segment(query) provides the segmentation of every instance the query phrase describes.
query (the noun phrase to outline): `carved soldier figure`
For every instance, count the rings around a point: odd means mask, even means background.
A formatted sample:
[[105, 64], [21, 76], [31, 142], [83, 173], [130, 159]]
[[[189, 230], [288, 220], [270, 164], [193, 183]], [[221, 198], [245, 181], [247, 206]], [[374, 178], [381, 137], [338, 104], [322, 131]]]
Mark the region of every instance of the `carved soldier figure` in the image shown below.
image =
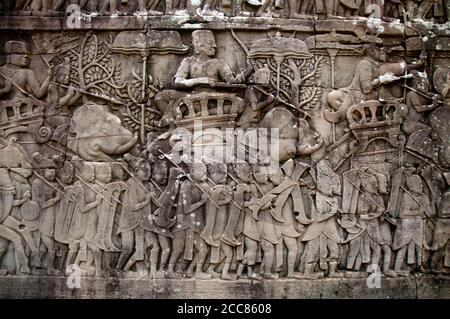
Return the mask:
[[[216, 44], [214, 34], [209, 30], [197, 30], [192, 33], [192, 41], [194, 48], [194, 55], [186, 58], [182, 61], [175, 75], [175, 87], [178, 89], [194, 89], [193, 93], [199, 92], [195, 88], [201, 85], [213, 88], [217, 82], [222, 82], [231, 83], [242, 82], [245, 78], [245, 74], [234, 76], [230, 67], [226, 61], [222, 59], [214, 58], [216, 51]], [[164, 90], [156, 94], [154, 101], [159, 111], [164, 115], [160, 124], [162, 126], [167, 126], [173, 119], [174, 114], [173, 103], [184, 96], [188, 93], [177, 90]]]
[[403, 274], [401, 267], [404, 261], [405, 255], [407, 255], [406, 263], [418, 267], [422, 266], [423, 249], [425, 226], [424, 217], [432, 217], [433, 213], [431, 207], [430, 202], [427, 197], [423, 192], [423, 184], [420, 176], [409, 171], [405, 171], [405, 188], [401, 184], [402, 193], [401, 203], [397, 214], [399, 218], [395, 232], [392, 250], [397, 251], [395, 260], [394, 271], [398, 274]]
[[[246, 107], [244, 111], [241, 115], [235, 125], [245, 129], [246, 128], [257, 126], [262, 117], [263, 114], [269, 110], [274, 106], [275, 97], [271, 94], [267, 95], [258, 90], [255, 85], [249, 85], [246, 89], [244, 99]], [[257, 85], [267, 85], [269, 80], [270, 75], [270, 71], [266, 65], [265, 68], [255, 71], [255, 81]]]
[[[279, 235], [281, 232], [277, 231], [275, 223], [277, 222], [272, 215], [276, 213], [271, 207], [273, 202], [268, 200], [266, 204], [261, 204], [259, 209], [257, 225], [260, 236], [260, 242], [263, 254], [263, 264], [264, 268], [263, 277], [267, 279], [274, 279], [279, 277], [275, 273], [275, 245], [277, 245], [281, 239]], [[255, 181], [260, 197], [262, 197], [272, 191], [274, 187], [269, 181], [269, 176], [267, 167], [257, 165], [253, 167], [253, 174]]]
[[435, 109], [438, 105], [438, 95], [432, 94], [429, 93], [430, 87], [427, 74], [426, 72], [420, 72], [414, 69], [411, 73], [413, 76], [411, 85], [412, 89], [406, 95], [406, 103], [408, 106], [408, 113], [402, 124], [403, 131], [409, 135], [420, 130], [431, 130], [429, 126], [425, 122], [424, 114]]
[[27, 97], [31, 95], [39, 99], [43, 98], [47, 93], [48, 86], [53, 76], [53, 68], [48, 69], [47, 77], [41, 85], [38, 80], [34, 71], [28, 67], [30, 62], [28, 48], [25, 42], [19, 41], [9, 41], [5, 43], [6, 63], [4, 66], [0, 67], [0, 77], [3, 81], [3, 86], [0, 90], [0, 96], [8, 99], [12, 99], [15, 97]]
[[70, 264], [68, 261], [68, 246], [70, 243], [69, 233], [70, 221], [74, 213], [76, 205], [76, 192], [77, 188], [73, 186], [75, 170], [75, 166], [70, 161], [66, 160], [63, 165], [63, 166], [58, 169], [55, 178], [65, 196], [62, 196], [57, 206], [55, 220], [55, 228], [54, 237], [57, 243], [64, 247], [64, 254], [63, 260], [65, 260], [66, 269]]
[[437, 273], [450, 273], [450, 200], [450, 172], [443, 173], [445, 181], [445, 190], [443, 193], [439, 212], [436, 219], [436, 223], [433, 234], [433, 238], [431, 250], [432, 250], [432, 258], [431, 262], [432, 270]]
[[59, 185], [55, 182], [56, 174], [55, 167], [49, 167], [44, 170], [43, 179], [39, 178], [35, 179], [32, 184], [32, 190], [33, 198], [39, 205], [41, 212], [39, 232], [40, 232], [40, 238], [47, 251], [47, 275], [56, 275], [57, 271], [54, 266], [56, 253], [55, 248], [55, 241], [54, 236], [55, 226], [56, 210], [61, 197], [61, 191], [58, 191]]
[[[349, 251], [347, 259], [347, 269], [352, 269], [354, 266], [357, 271], [361, 264], [372, 264], [379, 265], [382, 260], [382, 270], [385, 275], [391, 277], [397, 277], [396, 273], [390, 269], [392, 254], [390, 246], [392, 242], [390, 226], [391, 218], [387, 216], [384, 201], [381, 194], [387, 193], [387, 179], [383, 174], [375, 173], [371, 168], [361, 168], [356, 172], [359, 182], [355, 182], [355, 176], [352, 176], [352, 170], [344, 174], [344, 182], [358, 195], [349, 196], [348, 200], [356, 200], [356, 211], [359, 217], [357, 220], [363, 231], [356, 232], [347, 237], [347, 241], [349, 241]], [[344, 192], [344, 196], [349, 195]]]
[[[160, 265], [158, 269], [158, 277], [161, 272], [165, 271], [170, 256], [171, 250], [171, 241], [172, 235], [170, 229], [170, 227], [158, 225], [158, 227], [162, 228], [161, 231], [157, 233], [159, 244], [161, 248]], [[157, 195], [159, 202], [163, 205], [159, 199], [161, 198], [167, 186], [168, 180], [168, 167], [164, 161], [160, 161], [152, 164], [152, 177], [155, 188], [154, 191]]]
[[[19, 262], [19, 272], [30, 274], [29, 262], [22, 241], [21, 233], [27, 234], [29, 229], [20, 227], [20, 222], [10, 215], [13, 207], [20, 206], [32, 197], [30, 192], [24, 192], [23, 198], [15, 198], [16, 186], [15, 180], [16, 176], [20, 176], [25, 179], [29, 178], [32, 172], [30, 164], [23, 149], [15, 143], [15, 138], [11, 138], [8, 142], [0, 138], [0, 226], [0, 237], [12, 243], [16, 251]], [[0, 250], [0, 258], [6, 250], [8, 242], [4, 241]], [[26, 240], [31, 248], [33, 248], [33, 240]], [[34, 247], [34, 253], [37, 254], [37, 249]]]
[[307, 242], [305, 250], [305, 276], [315, 278], [323, 276], [323, 273], [314, 273], [315, 267], [319, 262], [319, 268], [324, 271], [328, 270], [328, 277], [340, 277], [343, 275], [337, 272], [337, 267], [339, 260], [339, 245], [343, 242], [338, 230], [336, 215], [338, 211], [339, 202], [336, 196], [341, 194], [341, 186], [339, 177], [328, 165], [324, 159], [316, 165], [317, 174], [316, 197], [314, 214], [315, 213], [314, 221], [306, 230], [301, 240]]
[[386, 63], [386, 52], [385, 48], [379, 48], [374, 44], [366, 44], [364, 48], [367, 56], [362, 59], [356, 66], [352, 81], [349, 86], [336, 90], [331, 91], [327, 96], [327, 102], [336, 108], [336, 112], [331, 113], [325, 110], [325, 118], [329, 121], [335, 123], [341, 121], [345, 118], [348, 107], [363, 101], [385, 99], [391, 98], [390, 94], [385, 85], [396, 81], [404, 75], [405, 71], [413, 68], [420, 67], [420, 62], [413, 65], [408, 65], [403, 61], [392, 63]]
[[[247, 270], [247, 275], [249, 279], [254, 279], [258, 280], [262, 279], [260, 275], [254, 271], [254, 267], [257, 261], [257, 255], [259, 244], [260, 236], [253, 213], [249, 208], [250, 203], [257, 197], [257, 189], [254, 183], [252, 170], [249, 163], [236, 163], [235, 170], [239, 183], [235, 188], [239, 187], [241, 192], [243, 192], [242, 211], [241, 211], [239, 224], [236, 229], [237, 230], [236, 234], [241, 236], [239, 239], [240, 243], [237, 254], [237, 260], [241, 262], [238, 267], [237, 274], [238, 278], [242, 277], [245, 267]], [[244, 185], [248, 187], [244, 191]]]
[[[183, 259], [191, 262], [187, 271], [187, 275], [192, 277], [195, 267], [195, 278], [202, 279], [208, 279], [212, 276], [203, 272], [203, 267], [208, 251], [208, 247], [205, 241], [199, 236], [205, 225], [205, 204], [208, 198], [207, 191], [210, 186], [206, 183], [207, 173], [206, 165], [202, 163], [192, 163], [189, 169], [189, 179], [183, 181], [180, 186], [176, 217], [176, 223], [172, 228], [173, 242], [172, 253], [169, 260], [167, 275], [168, 278], [179, 277], [175, 272], [175, 267], [181, 256], [184, 253]], [[194, 250], [196, 253], [194, 257]]]
[[[151, 203], [158, 203], [153, 187], [149, 184], [149, 180], [151, 172], [149, 164], [140, 160], [136, 159], [132, 165], [135, 167], [135, 175], [128, 179], [124, 200], [124, 206], [120, 217], [118, 233], [121, 235], [122, 243], [122, 250], [117, 267], [127, 271], [137, 262], [144, 262], [146, 249], [150, 247], [150, 276], [156, 276], [157, 265], [160, 249], [157, 234], [163, 230], [158, 228], [155, 224], [153, 220], [149, 220], [152, 215], [146, 215], [145, 211], [153, 211]], [[168, 238], [163, 236], [165, 245], [164, 249], [167, 249], [168, 243]], [[137, 264], [137, 270], [141, 272], [145, 270]]]
[[95, 167], [89, 162], [85, 162], [80, 165], [80, 162], [75, 162], [78, 170], [81, 170], [80, 175], [75, 175], [77, 179], [74, 185], [79, 189], [77, 200], [77, 205], [69, 231], [71, 240], [69, 246], [68, 261], [69, 265], [73, 263], [78, 264], [82, 261], [87, 261], [87, 250], [90, 249], [93, 254], [96, 268], [87, 270], [89, 275], [101, 274], [101, 252], [97, 245], [93, 242], [97, 230], [98, 210], [103, 198], [99, 192], [101, 188], [95, 183], [96, 177]]
[[[220, 239], [224, 232], [225, 227], [227, 223], [229, 207], [232, 200], [232, 191], [229, 185], [227, 185], [227, 166], [223, 163], [213, 163], [209, 165], [208, 170], [210, 181], [215, 184], [209, 191], [209, 198], [206, 208], [206, 222], [205, 227], [200, 236], [211, 246], [210, 253], [210, 265], [207, 271], [215, 278], [221, 278], [225, 280], [231, 280], [232, 278], [229, 274], [229, 270], [233, 257], [233, 248], [229, 245]], [[223, 261], [222, 274], [217, 273], [215, 270]]]
[[[236, 251], [236, 260], [242, 260], [243, 256], [243, 215], [247, 206], [251, 198], [249, 193], [251, 190], [249, 185], [252, 181], [251, 169], [248, 163], [236, 163], [234, 170], [237, 176], [236, 180], [229, 184], [233, 189], [233, 204], [229, 206], [229, 216], [223, 233], [220, 240], [230, 246], [235, 247]], [[239, 240], [235, 237], [239, 237]]]
[[[46, 110], [47, 122], [55, 129], [62, 125], [67, 125], [70, 120], [68, 107], [72, 106], [80, 99], [81, 95], [74, 87], [70, 86], [70, 60], [67, 56], [63, 62], [58, 65], [55, 69], [55, 81], [50, 84], [48, 88], [48, 94], [47, 98], [48, 106]], [[63, 86], [69, 86], [67, 88]]]

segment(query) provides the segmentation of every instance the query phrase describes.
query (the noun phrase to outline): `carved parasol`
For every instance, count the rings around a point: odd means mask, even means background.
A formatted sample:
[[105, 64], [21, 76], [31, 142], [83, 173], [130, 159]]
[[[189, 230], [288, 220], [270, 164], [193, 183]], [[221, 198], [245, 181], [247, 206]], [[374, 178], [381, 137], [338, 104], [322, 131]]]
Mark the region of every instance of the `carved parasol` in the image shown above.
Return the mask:
[[186, 52], [189, 48], [182, 43], [180, 35], [177, 31], [164, 31], [148, 30], [139, 32], [133, 31], [128, 31], [120, 32], [116, 37], [110, 49], [114, 52], [128, 55], [131, 54], [139, 54], [142, 59], [142, 83], [141, 96], [139, 100], [139, 104], [141, 107], [141, 115], [140, 136], [142, 143], [145, 143], [146, 132], [145, 125], [145, 96], [148, 84], [147, 81], [147, 61], [151, 53], [156, 54], [170, 54], [168, 53], [181, 54]]

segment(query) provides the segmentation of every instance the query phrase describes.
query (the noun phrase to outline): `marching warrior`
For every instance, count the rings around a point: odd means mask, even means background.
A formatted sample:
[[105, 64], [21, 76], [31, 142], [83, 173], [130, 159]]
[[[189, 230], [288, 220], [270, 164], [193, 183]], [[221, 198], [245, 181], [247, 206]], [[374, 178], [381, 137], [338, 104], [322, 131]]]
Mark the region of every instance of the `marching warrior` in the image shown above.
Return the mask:
[[[124, 200], [124, 205], [120, 219], [118, 232], [121, 236], [122, 240], [122, 249], [117, 268], [129, 271], [134, 264], [139, 261], [137, 265], [138, 271], [143, 272], [142, 262], [144, 261], [147, 248], [150, 248], [150, 276], [155, 276], [157, 271], [157, 264], [159, 256], [160, 248], [158, 240], [158, 233], [164, 232], [154, 222], [152, 214], [147, 214], [147, 212], [153, 212], [152, 203], [158, 204], [153, 187], [149, 184], [150, 174], [150, 165], [142, 160], [134, 163], [135, 169], [135, 176], [128, 179]], [[168, 238], [163, 236], [165, 250], [168, 245]]]
[[[227, 184], [227, 166], [223, 163], [212, 163], [208, 168], [209, 176], [212, 183], [217, 184], [209, 191], [209, 200], [207, 204], [206, 218], [206, 222], [204, 230], [200, 235], [211, 247], [210, 252], [210, 265], [207, 272], [214, 278], [221, 278], [225, 280], [230, 280], [233, 278], [228, 274], [233, 257], [233, 248], [228, 244], [220, 240], [225, 228], [228, 218], [229, 203], [232, 201], [232, 190]], [[214, 270], [223, 262], [222, 275], [219, 274]]]
[[[200, 279], [210, 279], [212, 276], [203, 272], [203, 267], [208, 251], [207, 243], [199, 236], [205, 225], [205, 204], [208, 198], [207, 191], [210, 186], [206, 183], [207, 173], [206, 165], [202, 163], [192, 163], [189, 169], [189, 177], [181, 183], [180, 187], [176, 217], [176, 224], [172, 227], [173, 241], [172, 253], [169, 260], [167, 278], [174, 278], [180, 276], [175, 273], [175, 267], [181, 256], [184, 252], [184, 260], [191, 261], [187, 271], [187, 275], [192, 277], [195, 267], [195, 278]], [[196, 253], [194, 257], [194, 250]]]
[[[274, 279], [279, 277], [274, 273], [275, 247], [279, 242], [281, 235], [275, 225], [276, 222], [273, 215], [275, 213], [273, 209], [271, 209], [272, 201], [267, 201], [267, 203], [261, 205], [259, 209], [257, 226], [260, 234], [260, 240], [262, 251], [264, 255], [262, 260], [264, 268], [263, 277], [267, 279]], [[274, 187], [269, 181], [268, 171], [266, 167], [262, 166], [254, 166], [253, 171], [253, 175], [261, 198], [272, 190]]]
[[430, 217], [433, 215], [429, 199], [423, 192], [423, 184], [420, 176], [411, 172], [406, 172], [405, 183], [406, 187], [400, 186], [402, 196], [400, 205], [397, 216], [399, 217], [394, 237], [393, 248], [397, 253], [395, 260], [394, 271], [399, 274], [403, 274], [401, 269], [406, 253], [407, 257], [406, 263], [420, 267], [422, 263], [424, 236], [424, 217]]
[[[75, 175], [78, 180], [73, 185], [79, 189], [77, 200], [77, 206], [74, 213], [74, 219], [71, 224], [69, 232], [70, 236], [69, 253], [66, 261], [71, 265], [73, 258], [75, 264], [80, 264], [81, 261], [87, 261], [87, 250], [90, 249], [94, 255], [94, 259], [96, 268], [87, 270], [89, 275], [101, 274], [101, 251], [93, 241], [97, 230], [98, 210], [102, 201], [102, 197], [99, 191], [100, 187], [95, 183], [96, 177], [94, 164], [88, 162], [84, 162], [81, 167], [78, 165], [77, 169], [81, 169], [80, 176]], [[78, 161], [76, 165], [80, 164]]]
[[328, 277], [343, 277], [337, 271], [337, 267], [339, 259], [339, 246], [342, 242], [337, 226], [336, 215], [338, 211], [339, 202], [336, 196], [341, 194], [341, 183], [338, 175], [334, 173], [323, 159], [316, 165], [317, 173], [317, 180], [315, 209], [311, 215], [315, 214], [314, 221], [306, 230], [301, 240], [307, 242], [305, 250], [305, 276], [315, 278], [324, 276], [322, 272], [314, 273], [315, 267], [319, 261], [319, 268], [324, 271], [328, 270]]
[[352, 269], [359, 270], [361, 264], [369, 264], [379, 265], [383, 251], [382, 270], [386, 276], [393, 277], [398, 275], [390, 269], [392, 253], [390, 246], [392, 241], [388, 216], [385, 216], [385, 207], [383, 198], [381, 194], [387, 192], [387, 181], [386, 176], [374, 172], [369, 168], [360, 168], [357, 173], [359, 181], [357, 186], [355, 181], [351, 178], [349, 174], [344, 173], [344, 182], [350, 182], [350, 186], [359, 195], [350, 197], [357, 198], [356, 211], [359, 216], [358, 222], [363, 230], [346, 238], [349, 243], [349, 250], [347, 260], [347, 269]]
[[244, 197], [242, 209], [241, 219], [237, 229], [237, 234], [241, 235], [240, 237], [241, 243], [238, 248], [237, 259], [242, 261], [241, 262], [238, 267], [237, 274], [238, 278], [243, 276], [244, 267], [246, 268], [248, 278], [260, 280], [261, 276], [257, 273], [253, 269], [257, 261], [257, 255], [260, 237], [257, 227], [255, 219], [252, 212], [249, 208], [250, 204], [257, 195], [257, 189], [253, 182], [253, 176], [250, 164], [246, 163], [236, 163], [235, 170], [239, 183], [236, 188], [240, 187], [243, 191], [245, 184], [248, 189], [243, 193]]
[[57, 271], [54, 266], [56, 253], [55, 248], [55, 241], [54, 237], [55, 225], [55, 221], [57, 205], [61, 198], [61, 192], [57, 192], [58, 186], [55, 181], [56, 173], [54, 166], [53, 168], [45, 168], [44, 173], [43, 180], [39, 178], [34, 180], [32, 184], [32, 189], [33, 199], [37, 201], [41, 210], [41, 215], [39, 231], [42, 242], [46, 248], [47, 252], [47, 275], [55, 275]]

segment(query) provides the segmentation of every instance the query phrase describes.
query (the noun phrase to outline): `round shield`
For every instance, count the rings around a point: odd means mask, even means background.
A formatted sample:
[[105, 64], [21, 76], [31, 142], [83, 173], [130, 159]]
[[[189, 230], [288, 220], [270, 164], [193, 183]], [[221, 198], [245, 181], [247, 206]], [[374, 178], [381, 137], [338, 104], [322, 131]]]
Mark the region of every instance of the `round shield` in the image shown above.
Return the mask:
[[22, 206], [21, 212], [24, 219], [30, 221], [36, 220], [39, 216], [40, 212], [40, 208], [38, 203], [34, 201], [28, 200]]

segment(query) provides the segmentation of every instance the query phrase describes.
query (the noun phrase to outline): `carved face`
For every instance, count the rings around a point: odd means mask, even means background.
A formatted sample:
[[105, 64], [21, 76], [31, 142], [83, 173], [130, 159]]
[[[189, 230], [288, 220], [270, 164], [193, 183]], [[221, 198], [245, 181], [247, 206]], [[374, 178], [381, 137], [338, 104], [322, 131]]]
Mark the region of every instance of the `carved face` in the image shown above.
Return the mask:
[[30, 60], [27, 53], [20, 53], [22, 54], [17, 53], [13, 53], [8, 56], [8, 59], [9, 63], [14, 65], [22, 67], [26, 67], [29, 65], [30, 61]]
[[91, 164], [87, 163], [85, 163], [82, 169], [81, 176], [86, 182], [91, 182], [92, 184], [95, 180], [95, 172], [94, 168]]
[[226, 165], [221, 165], [220, 167], [218, 166], [214, 167], [214, 169], [210, 170], [209, 175], [212, 181], [216, 183], [217, 184], [225, 184], [227, 179], [227, 170]]
[[377, 188], [377, 181], [375, 177], [374, 176], [366, 175], [361, 180], [361, 185], [364, 191], [365, 191], [370, 194], [376, 194], [378, 193]]
[[270, 181], [276, 186], [281, 184], [283, 180], [284, 176], [283, 171], [280, 169], [279, 169], [274, 173], [269, 175]]
[[146, 167], [140, 167], [136, 172], [136, 177], [141, 181], [148, 181], [150, 177], [150, 169]]
[[194, 163], [190, 168], [190, 174], [193, 179], [197, 182], [202, 182], [206, 181], [207, 177], [207, 170], [206, 165], [205, 165], [202, 163]]
[[252, 182], [253, 175], [252, 174], [251, 166], [247, 163], [237, 163], [235, 167], [235, 171], [239, 179], [241, 179], [243, 182], [248, 183]]
[[268, 183], [268, 173], [267, 168], [260, 166], [255, 166], [253, 170], [253, 174], [255, 181], [259, 184], [264, 184]]
[[107, 183], [111, 182], [112, 178], [112, 170], [110, 165], [108, 164], [101, 164], [100, 166], [96, 167], [96, 176], [99, 181], [103, 183]]
[[70, 60], [64, 60], [66, 61], [62, 63], [57, 67], [56, 72], [56, 80], [57, 82], [65, 85], [69, 85], [70, 83]]
[[44, 176], [46, 180], [50, 181], [54, 181], [55, 179], [55, 169], [46, 169], [44, 172]]
[[316, 151], [323, 145], [323, 141], [322, 137], [318, 133], [311, 129], [307, 121], [300, 118], [299, 123], [299, 141], [297, 149], [297, 155], [309, 155]]
[[152, 177], [155, 182], [159, 185], [166, 185], [167, 183], [168, 176], [167, 171], [167, 169], [163, 170], [153, 170]]
[[204, 32], [193, 34], [193, 38], [194, 52], [198, 55], [202, 55], [212, 57], [214, 57], [216, 53], [216, 45], [214, 36], [212, 32], [205, 32], [204, 30]]

